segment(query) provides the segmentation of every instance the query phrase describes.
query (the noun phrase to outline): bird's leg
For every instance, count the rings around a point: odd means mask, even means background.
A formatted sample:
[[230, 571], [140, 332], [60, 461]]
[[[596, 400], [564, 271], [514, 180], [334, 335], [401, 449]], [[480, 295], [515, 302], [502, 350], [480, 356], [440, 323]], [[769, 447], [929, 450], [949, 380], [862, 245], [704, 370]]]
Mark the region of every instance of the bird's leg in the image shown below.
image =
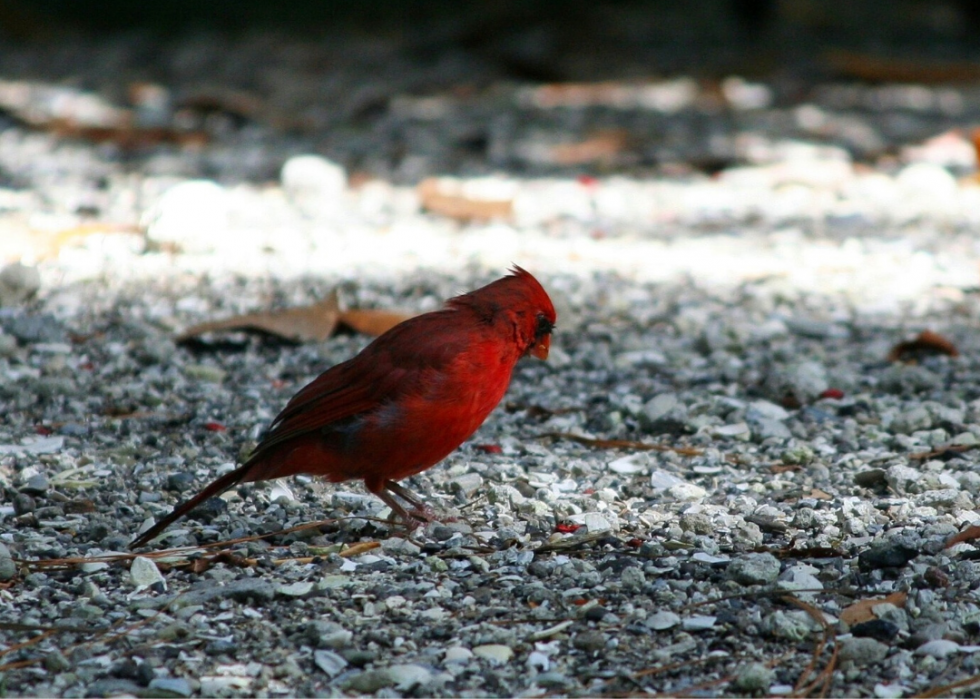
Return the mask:
[[427, 522], [439, 521], [446, 518], [437, 514], [434, 510], [410, 490], [398, 483], [392, 480], [387, 480], [384, 484], [384, 489], [398, 496], [413, 506], [413, 509], [407, 512], [402, 508], [402, 513], [417, 520]]
[[397, 516], [401, 521], [409, 533], [410, 533], [420, 526], [420, 521], [414, 517], [384, 488], [374, 493], [392, 510], [389, 520], [393, 520]]

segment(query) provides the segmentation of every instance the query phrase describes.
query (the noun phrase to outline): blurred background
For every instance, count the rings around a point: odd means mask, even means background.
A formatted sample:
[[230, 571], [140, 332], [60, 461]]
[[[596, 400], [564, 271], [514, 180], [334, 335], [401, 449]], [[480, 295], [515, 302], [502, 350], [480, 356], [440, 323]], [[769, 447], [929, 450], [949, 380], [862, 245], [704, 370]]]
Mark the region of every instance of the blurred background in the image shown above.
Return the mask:
[[[967, 0], [895, 1], [744, 0], [577, 2], [232, 2], [86, 3], [6, 0], [0, 4], [0, 262], [60, 265], [60, 280], [108, 269], [141, 270], [157, 255], [182, 254], [181, 270], [221, 267], [244, 274], [369, 273], [382, 257], [405, 268], [504, 267], [512, 260], [564, 269], [608, 269], [655, 281], [687, 275], [726, 283], [793, 270], [810, 251], [800, 240], [853, 241], [796, 281], [832, 279], [831, 288], [881, 285], [860, 279], [869, 239], [904, 239], [906, 247], [875, 259], [897, 259], [895, 273], [915, 263], [917, 250], [950, 255], [922, 276], [923, 284], [977, 285], [972, 232], [980, 220], [980, 196], [975, 177], [980, 119], [979, 3]], [[714, 260], [700, 248], [646, 247], [659, 264], [640, 264], [633, 242], [710, 240], [709, 251], [718, 252], [719, 235], [750, 246]], [[915, 293], [897, 278], [895, 294]]]

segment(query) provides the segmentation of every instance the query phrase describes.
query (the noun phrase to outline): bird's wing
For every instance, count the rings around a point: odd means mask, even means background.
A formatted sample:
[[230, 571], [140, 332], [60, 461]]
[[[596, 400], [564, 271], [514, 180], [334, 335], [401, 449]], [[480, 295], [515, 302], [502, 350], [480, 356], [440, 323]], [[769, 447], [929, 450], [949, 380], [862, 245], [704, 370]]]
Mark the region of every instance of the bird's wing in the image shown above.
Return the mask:
[[452, 310], [415, 317], [400, 324], [380, 337], [356, 356], [327, 370], [297, 393], [274, 420], [269, 431], [257, 448], [257, 454], [292, 438], [371, 411], [407, 393], [418, 390], [418, 384], [433, 371], [446, 367], [467, 345], [467, 334], [454, 325], [452, 316], [464, 316]]

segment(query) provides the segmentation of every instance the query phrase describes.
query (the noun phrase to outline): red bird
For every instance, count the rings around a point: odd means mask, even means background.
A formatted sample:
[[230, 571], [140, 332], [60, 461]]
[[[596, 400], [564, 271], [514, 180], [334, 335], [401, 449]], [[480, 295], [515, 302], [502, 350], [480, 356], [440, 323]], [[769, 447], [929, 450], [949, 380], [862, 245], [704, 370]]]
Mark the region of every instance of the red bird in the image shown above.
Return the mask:
[[[330, 368], [298, 392], [276, 418], [250, 458], [237, 469], [217, 479], [133, 541], [130, 548], [142, 546], [203, 501], [239, 484], [301, 474], [319, 475], [334, 483], [363, 478], [366, 488], [384, 501], [410, 527], [413, 519], [431, 519], [431, 511], [417, 496], [396, 481], [427, 470], [450, 454], [479, 427], [506, 393], [516, 361], [528, 354], [546, 360], [557, 314], [547, 293], [532, 275], [516, 265], [510, 274], [479, 289], [448, 300], [446, 308], [407, 319], [380, 336], [353, 358]], [[413, 507], [406, 511], [395, 495]]]

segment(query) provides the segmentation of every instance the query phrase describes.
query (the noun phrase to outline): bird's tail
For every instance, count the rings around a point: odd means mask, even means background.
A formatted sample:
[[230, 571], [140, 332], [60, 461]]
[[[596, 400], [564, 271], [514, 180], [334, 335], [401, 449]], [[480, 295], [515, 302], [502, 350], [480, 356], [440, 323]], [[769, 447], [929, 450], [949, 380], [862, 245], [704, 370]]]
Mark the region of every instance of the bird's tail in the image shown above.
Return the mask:
[[219, 495], [235, 485], [246, 480], [247, 473], [251, 467], [251, 463], [247, 462], [238, 468], [218, 478], [189, 500], [175, 507], [173, 511], [132, 542], [128, 548], [133, 549], [143, 546], [161, 533], [174, 522], [195, 508], [202, 502], [208, 499]]

